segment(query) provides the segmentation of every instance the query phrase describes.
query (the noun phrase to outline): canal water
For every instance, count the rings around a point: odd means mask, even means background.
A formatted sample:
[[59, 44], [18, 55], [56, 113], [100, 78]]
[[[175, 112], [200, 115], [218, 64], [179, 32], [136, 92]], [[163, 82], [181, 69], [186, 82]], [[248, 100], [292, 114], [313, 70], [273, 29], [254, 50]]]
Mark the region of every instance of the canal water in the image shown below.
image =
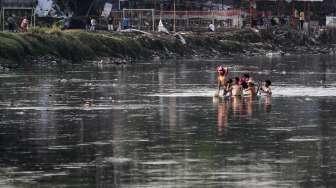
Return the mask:
[[[336, 183], [336, 56], [288, 56], [280, 58], [226, 58], [215, 60], [188, 60], [153, 62], [138, 62], [125, 66], [114, 66], [102, 64], [74, 65], [61, 68], [56, 66], [49, 68], [43, 66], [26, 68], [15, 71], [0, 70], [0, 187], [183, 187], [333, 187]], [[272, 80], [273, 97], [247, 98], [226, 100], [213, 98], [216, 86], [216, 66], [221, 64], [230, 66], [230, 76], [235, 77], [247, 72], [257, 81], [268, 79]]]

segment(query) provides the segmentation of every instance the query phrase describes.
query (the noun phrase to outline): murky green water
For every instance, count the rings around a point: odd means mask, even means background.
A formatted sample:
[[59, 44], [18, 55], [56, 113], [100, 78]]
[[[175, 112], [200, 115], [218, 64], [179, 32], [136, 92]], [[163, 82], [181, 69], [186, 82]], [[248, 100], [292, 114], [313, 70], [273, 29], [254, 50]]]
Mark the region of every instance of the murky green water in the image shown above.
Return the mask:
[[[0, 72], [0, 187], [333, 187], [336, 182], [336, 58], [329, 56], [308, 56], [304, 57], [285, 57], [281, 59], [249, 58], [224, 59], [216, 61], [185, 61], [157, 63], [152, 64], [140, 63], [123, 67], [93, 65], [49, 69], [39, 68], [25, 69], [15, 72]], [[273, 81], [273, 97], [269, 98], [230, 100], [214, 100], [212, 96], [216, 86], [215, 67], [219, 64], [225, 64], [231, 67], [231, 76], [238, 76], [247, 71], [257, 80], [269, 78]]]

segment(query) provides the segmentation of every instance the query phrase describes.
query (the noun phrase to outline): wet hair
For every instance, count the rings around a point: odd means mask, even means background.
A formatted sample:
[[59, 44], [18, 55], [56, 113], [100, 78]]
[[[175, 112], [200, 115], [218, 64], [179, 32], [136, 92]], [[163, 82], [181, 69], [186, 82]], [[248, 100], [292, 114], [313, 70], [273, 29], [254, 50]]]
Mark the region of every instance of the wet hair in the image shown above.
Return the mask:
[[217, 72], [221, 75], [225, 75], [226, 71], [224, 67], [222, 66], [218, 66], [217, 68]]
[[241, 85], [243, 89], [247, 89], [248, 87], [248, 83], [244, 81], [244, 82], [241, 83]]
[[235, 82], [238, 84], [240, 80], [240, 78], [239, 77], [235, 77]]
[[249, 78], [250, 77], [248, 73], [244, 73], [246, 74], [243, 74], [243, 77]]
[[271, 81], [269, 80], [265, 80], [265, 82], [267, 86], [271, 86]]

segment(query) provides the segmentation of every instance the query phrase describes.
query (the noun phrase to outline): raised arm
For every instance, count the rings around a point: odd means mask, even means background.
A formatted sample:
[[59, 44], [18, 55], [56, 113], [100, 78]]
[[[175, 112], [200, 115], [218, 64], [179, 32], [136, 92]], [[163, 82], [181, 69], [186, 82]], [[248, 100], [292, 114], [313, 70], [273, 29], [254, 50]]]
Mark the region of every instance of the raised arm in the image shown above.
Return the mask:
[[225, 72], [225, 76], [228, 76], [229, 72], [229, 71], [228, 67], [226, 67], [224, 68]]
[[219, 78], [217, 78], [217, 79], [218, 93], [220, 90], [221, 86], [221, 82]]

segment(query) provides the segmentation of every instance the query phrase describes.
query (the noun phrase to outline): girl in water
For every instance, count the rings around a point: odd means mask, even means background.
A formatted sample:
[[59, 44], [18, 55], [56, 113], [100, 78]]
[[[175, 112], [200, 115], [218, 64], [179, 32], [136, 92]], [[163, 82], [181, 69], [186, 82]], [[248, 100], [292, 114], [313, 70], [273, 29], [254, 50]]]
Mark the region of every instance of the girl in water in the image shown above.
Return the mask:
[[271, 81], [269, 80], [265, 80], [265, 85], [261, 87], [261, 93], [263, 93], [267, 95], [271, 95], [272, 94], [271, 87]]

